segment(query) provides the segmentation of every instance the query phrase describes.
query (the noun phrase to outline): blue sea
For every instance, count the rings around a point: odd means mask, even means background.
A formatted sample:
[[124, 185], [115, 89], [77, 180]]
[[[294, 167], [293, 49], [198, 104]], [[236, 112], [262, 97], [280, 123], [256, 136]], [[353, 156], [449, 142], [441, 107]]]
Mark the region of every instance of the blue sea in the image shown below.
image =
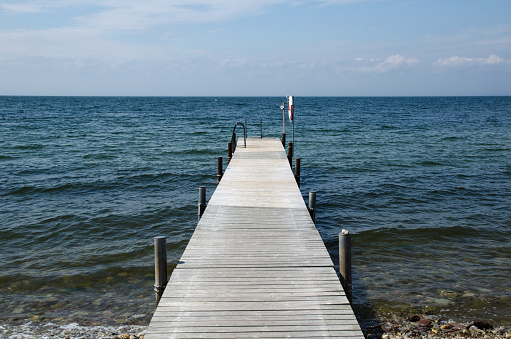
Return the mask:
[[[54, 326], [68, 326], [116, 328], [129, 325], [144, 329], [154, 310], [153, 236], [166, 235], [170, 269], [176, 265], [197, 223], [198, 186], [207, 186], [208, 200], [215, 188], [217, 156], [227, 157], [227, 146], [235, 123], [247, 121], [248, 136], [260, 136], [260, 120], [264, 137], [282, 136], [282, 113], [279, 107], [286, 97], [40, 97], [0, 96], [0, 306], [0, 336], [19, 332], [43, 337]], [[339, 231], [347, 228], [352, 235], [354, 308], [362, 321], [414, 314], [428, 314], [463, 322], [482, 320], [507, 327], [511, 322], [511, 97], [295, 97], [294, 155], [301, 158], [301, 190], [305, 198], [311, 190], [317, 191], [316, 225], [336, 265]], [[286, 121], [286, 138], [291, 142], [293, 125]]]

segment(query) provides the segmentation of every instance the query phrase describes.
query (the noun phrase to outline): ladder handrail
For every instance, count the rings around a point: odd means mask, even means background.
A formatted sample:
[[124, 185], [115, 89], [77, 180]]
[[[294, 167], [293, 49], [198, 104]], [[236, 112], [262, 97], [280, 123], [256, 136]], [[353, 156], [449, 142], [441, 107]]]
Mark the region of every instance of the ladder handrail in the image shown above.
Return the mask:
[[244, 144], [244, 148], [246, 148], [246, 129], [244, 124], [240, 122], [237, 122], [234, 127], [231, 140], [233, 147], [233, 152], [234, 152], [237, 145], [236, 136], [236, 128], [239, 124], [240, 125], [243, 127]]

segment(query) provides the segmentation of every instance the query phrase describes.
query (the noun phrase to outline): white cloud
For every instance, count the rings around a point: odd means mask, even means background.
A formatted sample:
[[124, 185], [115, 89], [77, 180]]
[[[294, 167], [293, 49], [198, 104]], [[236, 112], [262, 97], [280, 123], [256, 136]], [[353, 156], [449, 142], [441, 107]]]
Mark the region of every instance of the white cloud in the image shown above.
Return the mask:
[[61, 60], [65, 59], [84, 60], [96, 60], [102, 62], [108, 62], [112, 60], [122, 60], [155, 59], [151, 57], [156, 53], [161, 52], [162, 46], [149, 46], [150, 48], [144, 49], [138, 48], [138, 46], [105, 38], [96, 30], [79, 27], [65, 27], [63, 28], [53, 28], [42, 30], [17, 30], [0, 32], [0, 60], [16, 60], [20, 58], [36, 58]]
[[495, 54], [491, 54], [486, 58], [481, 58], [463, 57], [455, 56], [447, 58], [440, 58], [436, 61], [434, 63], [435, 66], [444, 67], [450, 67], [473, 66], [480, 66], [489, 65], [506, 64], [511, 63], [511, 60], [506, 60]]
[[22, 4], [14, 3], [0, 3], [0, 9], [2, 9], [8, 12], [25, 13], [36, 13], [41, 12], [44, 8], [40, 5], [42, 4], [34, 3], [20, 3]]
[[34, 0], [32, 1], [27, 1], [23, 2], [17, 1], [2, 1], [0, 4], [0, 8], [7, 12], [14, 13], [32, 13], [47, 12], [62, 8], [73, 7], [96, 6], [109, 7], [108, 2], [112, 2], [108, 0], [103, 1], [97, 0]]
[[273, 5], [293, 2], [289, 0], [246, 0], [242, 1], [234, 0], [147, 0], [143, 1], [133, 0], [37, 0], [22, 2], [0, 2], [0, 8], [7, 12], [26, 13], [47, 12], [64, 8], [79, 7], [84, 8], [89, 7], [93, 8], [95, 12], [91, 14], [74, 18], [80, 25], [105, 30], [132, 30], [143, 29], [164, 24], [179, 23], [200, 23], [215, 22], [245, 15], [256, 15], [263, 12]]
[[[185, 23], [189, 24], [219, 22], [238, 17], [262, 14], [274, 5], [293, 2], [289, 0], [144, 0], [40, 0], [22, 1], [0, 0], [0, 16], [6, 12], [16, 13], [20, 16], [32, 13], [39, 13], [40, 22], [44, 22], [46, 13], [51, 13], [45, 28], [26, 28], [0, 31], [0, 60], [17, 59], [21, 56], [32, 58], [50, 58], [63, 59], [67, 58], [108, 60], [115, 59], [127, 60], [165, 58], [171, 55], [174, 60], [187, 51], [178, 48], [179, 42], [185, 38], [181, 35], [173, 36], [170, 29], [158, 29], [160, 40], [151, 40], [153, 45], [147, 40], [142, 44], [134, 42], [141, 35], [126, 39], [127, 35], [118, 36], [114, 34], [134, 31], [138, 33], [160, 26]], [[171, 36], [172, 43], [161, 44], [162, 39]], [[223, 29], [209, 30], [217, 33]], [[62, 9], [74, 9], [69, 11]]]
[[[411, 57], [406, 57], [396, 54], [397, 55], [392, 55], [383, 60], [379, 59], [374, 59], [366, 60], [362, 58], [357, 58], [354, 60], [358, 63], [351, 67], [345, 67], [337, 68], [338, 71], [345, 70], [349, 70], [364, 73], [384, 73], [393, 70], [405, 67], [410, 67], [415, 65], [419, 63], [419, 59]], [[361, 63], [366, 63], [363, 65], [358, 65]]]
[[138, 0], [56, 0], [4, 1], [0, 0], [0, 10], [12, 13], [27, 13], [50, 12], [65, 8], [92, 8], [94, 13], [74, 18], [81, 25], [98, 29], [113, 30], [135, 30], [162, 25], [176, 23], [205, 23], [216, 22], [244, 16], [261, 14], [269, 10], [272, 6], [286, 4], [291, 7], [303, 6], [309, 2], [327, 4], [345, 4], [370, 0], [265, 0], [146, 0], [142, 1]]
[[223, 69], [236, 70], [248, 68], [253, 66], [254, 65], [244, 59], [238, 59], [234, 60], [230, 59], [224, 59], [218, 63], [218, 66]]

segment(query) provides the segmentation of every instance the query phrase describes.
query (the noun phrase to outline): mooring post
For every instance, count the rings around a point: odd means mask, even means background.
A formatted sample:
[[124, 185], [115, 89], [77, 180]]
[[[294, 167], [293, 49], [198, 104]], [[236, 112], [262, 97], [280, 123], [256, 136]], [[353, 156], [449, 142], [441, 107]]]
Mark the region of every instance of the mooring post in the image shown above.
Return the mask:
[[309, 211], [312, 221], [315, 222], [316, 198], [316, 192], [314, 191], [310, 191], [309, 194]]
[[200, 186], [199, 189], [199, 195], [198, 214], [198, 219], [200, 220], [206, 208], [206, 187], [204, 186]]
[[285, 126], [285, 102], [283, 102], [280, 108], [282, 110], [283, 118], [283, 127], [282, 140], [282, 144], [285, 150], [285, 133], [286, 135]]
[[290, 166], [292, 167], [293, 150], [293, 143], [288, 143], [288, 158]]
[[297, 183], [298, 187], [300, 187], [300, 158], [295, 158], [295, 179]]
[[260, 138], [263, 138], [262, 129], [262, 117], [260, 117]]
[[217, 184], [219, 184], [222, 178], [223, 174], [223, 159], [220, 155], [218, 158], [217, 156]]
[[166, 240], [166, 236], [158, 236], [154, 238], [155, 267], [155, 281], [154, 288], [156, 299], [156, 304], [157, 306], [162, 296], [167, 283], [167, 259]]
[[233, 151], [232, 146], [232, 142], [229, 142], [228, 145], [228, 164], [231, 161], [233, 152], [232, 149]]
[[350, 235], [348, 230], [343, 229], [341, 233], [339, 233], [339, 268], [341, 280], [341, 283], [351, 304], [352, 298], [352, 277], [351, 273], [352, 269], [351, 262], [351, 240]]

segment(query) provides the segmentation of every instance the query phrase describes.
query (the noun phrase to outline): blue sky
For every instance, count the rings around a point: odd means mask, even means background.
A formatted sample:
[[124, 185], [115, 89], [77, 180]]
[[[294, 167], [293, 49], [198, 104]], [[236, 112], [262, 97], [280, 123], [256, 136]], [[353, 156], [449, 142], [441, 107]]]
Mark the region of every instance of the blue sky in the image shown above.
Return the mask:
[[293, 95], [306, 96], [511, 95], [511, 0], [195, 0], [32, 0], [22, 1], [0, 0], [0, 95], [74, 95], [239, 96]]

